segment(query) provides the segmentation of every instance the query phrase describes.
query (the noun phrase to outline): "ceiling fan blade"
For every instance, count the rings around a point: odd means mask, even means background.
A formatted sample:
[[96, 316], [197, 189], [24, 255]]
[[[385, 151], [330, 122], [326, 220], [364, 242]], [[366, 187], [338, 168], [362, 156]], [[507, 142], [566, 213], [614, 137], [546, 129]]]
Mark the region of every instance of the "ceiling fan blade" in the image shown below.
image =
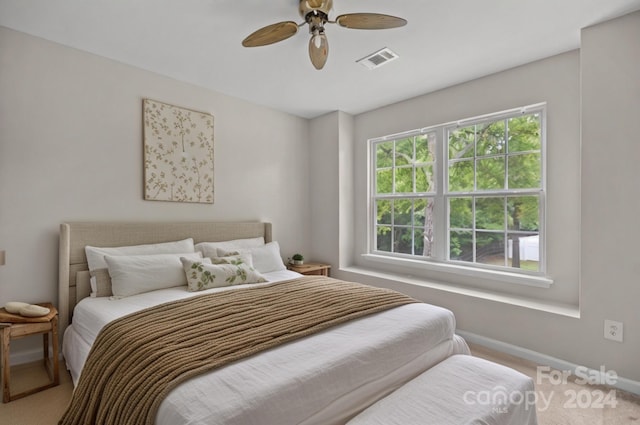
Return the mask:
[[344, 14], [337, 17], [335, 21], [341, 26], [353, 29], [387, 29], [399, 27], [406, 25], [407, 21], [405, 19], [388, 15], [373, 13], [353, 13], [351, 14]]
[[242, 45], [245, 47], [254, 47], [272, 44], [286, 39], [296, 34], [298, 30], [298, 24], [292, 21], [286, 21], [270, 25], [259, 29], [251, 34], [242, 41]]

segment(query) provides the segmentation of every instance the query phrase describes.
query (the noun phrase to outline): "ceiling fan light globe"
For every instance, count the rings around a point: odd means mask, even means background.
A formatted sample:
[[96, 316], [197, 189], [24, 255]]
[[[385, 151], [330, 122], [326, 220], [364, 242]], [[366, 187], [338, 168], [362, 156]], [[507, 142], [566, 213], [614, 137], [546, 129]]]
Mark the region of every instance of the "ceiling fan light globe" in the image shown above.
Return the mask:
[[309, 53], [310, 59], [315, 68], [319, 70], [323, 68], [327, 60], [329, 48], [328, 43], [328, 39], [324, 33], [315, 33], [311, 38], [309, 42]]

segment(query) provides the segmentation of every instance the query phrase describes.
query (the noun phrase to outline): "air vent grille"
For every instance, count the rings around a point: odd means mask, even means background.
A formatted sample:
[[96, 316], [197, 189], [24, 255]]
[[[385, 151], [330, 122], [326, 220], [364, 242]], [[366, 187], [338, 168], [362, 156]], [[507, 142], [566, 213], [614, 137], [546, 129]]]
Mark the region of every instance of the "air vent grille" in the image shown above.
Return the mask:
[[381, 66], [398, 58], [399, 56], [388, 48], [384, 48], [356, 61], [368, 69], [372, 70]]

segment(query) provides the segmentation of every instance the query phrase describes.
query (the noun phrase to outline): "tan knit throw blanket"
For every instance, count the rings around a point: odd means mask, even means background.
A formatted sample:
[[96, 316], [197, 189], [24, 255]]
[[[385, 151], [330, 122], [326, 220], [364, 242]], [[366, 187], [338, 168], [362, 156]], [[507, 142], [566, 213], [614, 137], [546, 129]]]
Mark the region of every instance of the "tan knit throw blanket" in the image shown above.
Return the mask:
[[273, 284], [198, 296], [153, 307], [115, 320], [103, 328], [92, 347], [69, 406], [59, 424], [64, 425], [76, 424], [153, 425], [158, 407], [165, 396], [177, 385], [197, 375], [277, 345], [365, 315], [417, 301], [394, 291], [317, 276], [310, 276]]

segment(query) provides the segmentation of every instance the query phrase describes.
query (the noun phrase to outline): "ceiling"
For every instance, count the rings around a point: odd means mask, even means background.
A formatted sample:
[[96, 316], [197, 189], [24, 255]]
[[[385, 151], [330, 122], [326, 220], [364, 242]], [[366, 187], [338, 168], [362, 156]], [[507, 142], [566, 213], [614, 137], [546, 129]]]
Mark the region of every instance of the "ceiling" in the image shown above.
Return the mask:
[[[265, 47], [243, 48], [240, 42], [256, 29], [277, 22], [291, 20], [302, 23], [297, 11], [298, 0], [0, 0], [0, 25], [37, 36], [226, 94], [310, 119], [336, 109], [356, 114], [579, 47], [581, 28], [640, 9], [640, 0], [395, 0], [335, 0], [331, 19], [343, 13], [366, 12], [390, 14], [408, 19], [408, 24], [401, 28], [372, 31], [356, 30], [328, 24], [326, 31], [329, 42], [329, 58], [323, 70], [317, 71], [310, 62], [307, 51], [309, 36], [305, 25], [293, 38]], [[372, 71], [358, 64], [357, 60], [384, 47], [392, 49], [400, 58]]]

